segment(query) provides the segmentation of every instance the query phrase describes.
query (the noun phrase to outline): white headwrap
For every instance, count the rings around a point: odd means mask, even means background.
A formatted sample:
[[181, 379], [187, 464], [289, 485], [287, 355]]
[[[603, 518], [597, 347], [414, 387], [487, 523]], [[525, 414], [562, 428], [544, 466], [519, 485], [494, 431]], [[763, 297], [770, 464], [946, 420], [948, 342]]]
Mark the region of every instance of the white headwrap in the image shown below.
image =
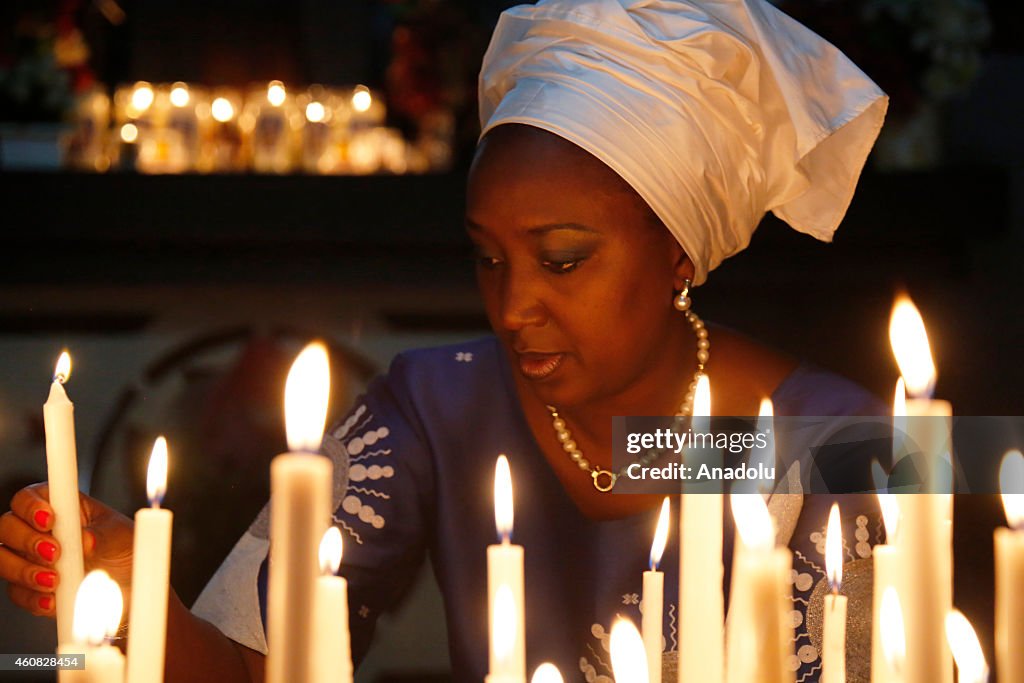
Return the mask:
[[800, 231], [828, 242], [846, 211], [865, 160], [880, 129], [888, 103], [886, 95], [834, 46], [762, 0], [689, 2], [682, 0], [552, 0], [514, 7], [502, 14], [484, 59], [480, 77], [480, 112], [483, 134], [503, 123], [524, 123], [560, 135], [597, 157], [627, 181], [658, 215], [693, 260], [697, 285], [724, 259], [744, 249], [764, 213], [769, 210]]

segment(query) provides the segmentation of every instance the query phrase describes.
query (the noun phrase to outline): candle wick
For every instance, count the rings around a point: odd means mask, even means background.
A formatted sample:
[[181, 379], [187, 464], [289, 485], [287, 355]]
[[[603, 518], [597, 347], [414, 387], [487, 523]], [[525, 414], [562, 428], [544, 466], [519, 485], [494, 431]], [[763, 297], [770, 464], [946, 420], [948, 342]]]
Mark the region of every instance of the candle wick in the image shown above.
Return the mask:
[[63, 386], [67, 379], [65, 373], [56, 373], [53, 378], [53, 381], [58, 383]]

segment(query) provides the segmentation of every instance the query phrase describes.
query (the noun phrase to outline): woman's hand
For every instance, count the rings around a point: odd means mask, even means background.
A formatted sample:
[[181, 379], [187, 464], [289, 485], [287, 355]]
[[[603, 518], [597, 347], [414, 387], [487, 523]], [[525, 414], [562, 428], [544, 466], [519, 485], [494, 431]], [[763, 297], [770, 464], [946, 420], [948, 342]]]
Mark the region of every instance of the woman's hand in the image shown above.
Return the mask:
[[[54, 512], [48, 501], [48, 485], [42, 482], [22, 489], [11, 499], [11, 510], [0, 517], [0, 579], [8, 582], [7, 591], [12, 602], [35, 615], [54, 616], [56, 605], [55, 589], [60, 580], [54, 565], [61, 552], [61, 546], [53, 536]], [[131, 584], [133, 521], [87, 495], [79, 494], [85, 570], [103, 569], [126, 590]]]

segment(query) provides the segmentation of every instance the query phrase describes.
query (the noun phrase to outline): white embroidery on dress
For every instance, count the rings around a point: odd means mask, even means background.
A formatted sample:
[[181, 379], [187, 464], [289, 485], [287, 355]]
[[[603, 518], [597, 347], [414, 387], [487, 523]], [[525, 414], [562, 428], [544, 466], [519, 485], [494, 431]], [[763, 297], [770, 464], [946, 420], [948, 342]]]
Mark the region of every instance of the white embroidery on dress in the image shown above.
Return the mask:
[[359, 405], [352, 413], [341, 426], [340, 426], [333, 432], [333, 436], [340, 440], [345, 437], [366, 411], [366, 405]]
[[362, 605], [358, 611], [359, 616], [363, 618], [367, 618], [370, 612], [368, 606]]
[[674, 651], [678, 649], [676, 615], [675, 617], [676, 605], [670, 602], [668, 611], [669, 617], [669, 629], [671, 646], [669, 651]]
[[[396, 474], [392, 465], [363, 464], [359, 462], [374, 458], [391, 456], [391, 449], [383, 447], [370, 451], [365, 450], [390, 437], [390, 429], [385, 426], [367, 429], [367, 425], [375, 418], [370, 413], [357, 428], [350, 425], [366, 412], [364, 406], [360, 406], [339, 430], [339, 434], [356, 433], [345, 445], [345, 449], [349, 456], [348, 483], [345, 496], [341, 501], [340, 507], [342, 511], [377, 529], [384, 528], [386, 519], [376, 511], [372, 505], [365, 504], [356, 493], [382, 500], [390, 500], [391, 495], [373, 488], [371, 482], [391, 478]], [[346, 527], [354, 535], [354, 531]]]
[[640, 599], [639, 594], [635, 593], [630, 593], [622, 595], [622, 605], [639, 605]]
[[389, 449], [378, 449], [378, 450], [367, 452], [359, 456], [354, 458], [350, 458], [350, 463], [356, 463], [366, 459], [380, 455], [390, 455], [392, 451]]
[[468, 363], [473, 361], [473, 354], [470, 352], [460, 352], [455, 353], [455, 360], [459, 362], [464, 362]]
[[800, 678], [797, 683], [804, 683], [808, 679], [815, 674], [822, 668], [822, 664], [818, 664]]
[[868, 519], [865, 515], [859, 515], [856, 519], [856, 524], [855, 537], [857, 541], [855, 548], [857, 555], [861, 558], [867, 558], [872, 556], [872, 548], [869, 542], [870, 533], [867, 527]]
[[360, 535], [353, 529], [343, 520], [336, 516], [332, 516], [332, 521], [346, 531], [355, 539], [358, 544], [362, 544], [363, 542]]

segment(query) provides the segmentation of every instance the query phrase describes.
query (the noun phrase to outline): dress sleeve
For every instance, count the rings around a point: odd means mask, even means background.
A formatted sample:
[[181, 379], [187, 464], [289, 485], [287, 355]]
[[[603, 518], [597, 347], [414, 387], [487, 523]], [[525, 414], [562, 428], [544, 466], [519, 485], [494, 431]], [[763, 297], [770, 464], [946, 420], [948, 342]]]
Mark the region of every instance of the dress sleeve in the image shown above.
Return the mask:
[[[394, 606], [412, 583], [422, 563], [432, 527], [434, 474], [428, 446], [414, 408], [403, 386], [406, 375], [402, 356], [398, 357], [387, 376], [374, 381], [345, 418], [326, 431], [321, 451], [334, 461], [333, 522], [342, 532], [344, 551], [340, 574], [347, 579], [353, 662], [359, 664], [368, 649], [378, 615]], [[193, 613], [213, 623], [228, 637], [259, 652], [267, 653], [265, 633], [269, 510], [269, 503], [241, 538], [193, 605]]]

